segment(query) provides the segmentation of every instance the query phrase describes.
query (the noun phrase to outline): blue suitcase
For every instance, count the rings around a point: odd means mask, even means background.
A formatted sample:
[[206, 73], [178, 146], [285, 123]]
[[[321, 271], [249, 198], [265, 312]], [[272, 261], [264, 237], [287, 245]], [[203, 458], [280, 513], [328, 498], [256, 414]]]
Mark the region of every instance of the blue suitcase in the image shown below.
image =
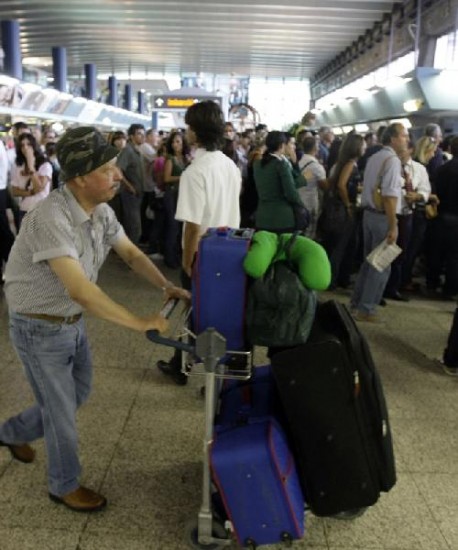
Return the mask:
[[245, 326], [245, 315], [247, 280], [243, 267], [243, 262], [251, 242], [253, 230], [247, 229], [212, 228], [201, 238], [193, 271], [192, 284], [192, 316], [194, 332], [199, 334], [209, 327], [213, 327], [226, 338], [226, 349], [230, 351], [242, 351], [246, 349]]
[[242, 426], [234, 427], [218, 427], [215, 431], [215, 435], [210, 454], [210, 458], [213, 480], [216, 485], [239, 545], [254, 547], [258, 545], [292, 541], [301, 538], [304, 533], [304, 500], [292, 453], [289, 449], [286, 437], [278, 422], [272, 417], [265, 417], [260, 419], [252, 419]]
[[282, 410], [278, 393], [273, 376], [271, 366], [267, 365], [253, 368], [250, 380], [225, 380], [222, 390], [220, 394], [215, 424], [225, 426], [234, 426], [244, 424], [251, 418], [265, 417], [271, 415], [282, 421]]

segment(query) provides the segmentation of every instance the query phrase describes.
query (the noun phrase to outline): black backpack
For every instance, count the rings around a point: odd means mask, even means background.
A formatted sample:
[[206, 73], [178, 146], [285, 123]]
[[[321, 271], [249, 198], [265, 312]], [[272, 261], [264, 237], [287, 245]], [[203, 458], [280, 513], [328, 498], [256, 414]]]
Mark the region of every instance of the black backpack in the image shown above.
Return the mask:
[[[306, 288], [300, 279], [293, 265], [289, 259], [289, 251], [298, 234], [293, 234], [284, 246], [280, 248], [264, 276], [254, 281], [249, 288], [246, 318], [248, 339], [251, 345], [256, 345], [272, 347], [295, 346], [306, 342], [310, 333], [315, 314], [317, 300], [315, 292]], [[286, 251], [286, 260], [276, 259]]]

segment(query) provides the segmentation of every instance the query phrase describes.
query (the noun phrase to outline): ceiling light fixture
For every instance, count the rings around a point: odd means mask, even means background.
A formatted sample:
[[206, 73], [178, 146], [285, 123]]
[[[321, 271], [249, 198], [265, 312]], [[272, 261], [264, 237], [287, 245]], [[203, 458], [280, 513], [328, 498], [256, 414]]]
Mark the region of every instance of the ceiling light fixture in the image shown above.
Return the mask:
[[421, 99], [414, 99], [403, 102], [403, 106], [404, 110], [408, 113], [415, 112], [419, 110], [423, 107], [424, 103], [425, 102]]

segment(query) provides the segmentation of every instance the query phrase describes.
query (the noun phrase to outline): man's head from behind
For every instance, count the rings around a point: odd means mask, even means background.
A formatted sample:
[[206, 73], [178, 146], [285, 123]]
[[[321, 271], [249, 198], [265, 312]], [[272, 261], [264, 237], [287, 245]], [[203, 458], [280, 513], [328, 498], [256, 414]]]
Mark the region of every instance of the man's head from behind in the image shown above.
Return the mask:
[[430, 123], [425, 126], [424, 133], [424, 135], [434, 139], [439, 146], [442, 141], [443, 137], [443, 136], [441, 128], [438, 124], [434, 123]]
[[223, 114], [218, 104], [211, 100], [207, 100], [195, 104], [188, 109], [185, 116], [185, 123], [189, 126], [187, 134], [188, 141], [191, 145], [195, 143], [209, 151], [213, 151], [218, 150], [223, 139], [225, 123]]

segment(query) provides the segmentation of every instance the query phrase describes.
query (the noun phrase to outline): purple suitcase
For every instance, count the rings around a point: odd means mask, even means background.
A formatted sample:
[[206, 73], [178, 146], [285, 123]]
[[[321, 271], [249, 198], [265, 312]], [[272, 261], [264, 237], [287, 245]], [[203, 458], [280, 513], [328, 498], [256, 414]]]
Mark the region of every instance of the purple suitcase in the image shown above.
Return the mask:
[[298, 477], [293, 456], [289, 448], [285, 434], [274, 417], [253, 418], [241, 427], [217, 427], [210, 453], [210, 459], [213, 479], [217, 487], [228, 517], [232, 524], [239, 545], [255, 547], [261, 544], [272, 544], [301, 538], [304, 533], [304, 499]]
[[201, 239], [193, 271], [192, 284], [192, 309], [194, 333], [199, 334], [209, 327], [213, 327], [226, 338], [226, 347], [228, 351], [242, 351], [246, 350], [245, 335], [245, 317], [247, 277], [243, 268], [243, 262], [251, 242], [253, 229], [210, 228]]

